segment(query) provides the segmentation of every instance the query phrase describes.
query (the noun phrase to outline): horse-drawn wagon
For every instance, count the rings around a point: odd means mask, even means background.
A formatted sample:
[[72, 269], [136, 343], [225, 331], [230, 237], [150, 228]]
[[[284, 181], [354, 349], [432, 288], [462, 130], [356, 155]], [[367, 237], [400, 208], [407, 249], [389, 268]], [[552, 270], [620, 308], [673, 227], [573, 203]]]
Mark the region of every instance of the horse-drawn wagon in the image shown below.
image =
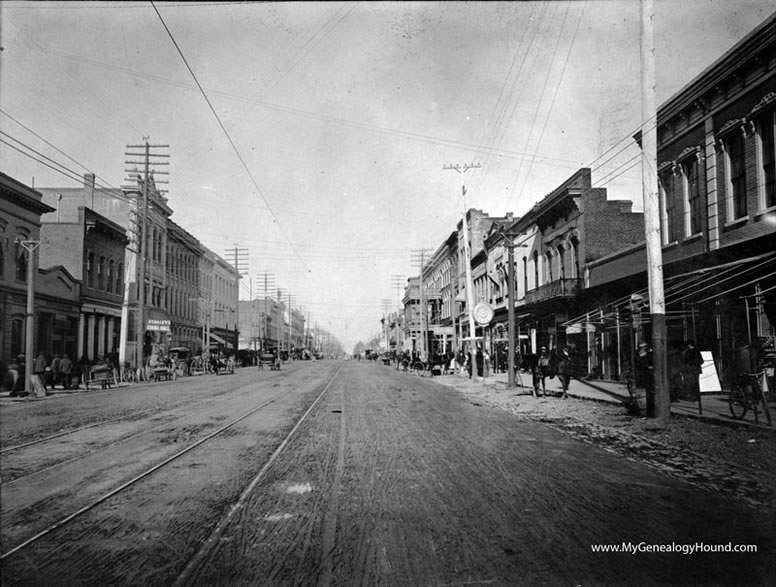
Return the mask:
[[265, 365], [269, 366], [271, 370], [280, 370], [280, 359], [279, 355], [276, 351], [266, 350], [260, 352], [258, 356], [258, 369], [263, 370]]

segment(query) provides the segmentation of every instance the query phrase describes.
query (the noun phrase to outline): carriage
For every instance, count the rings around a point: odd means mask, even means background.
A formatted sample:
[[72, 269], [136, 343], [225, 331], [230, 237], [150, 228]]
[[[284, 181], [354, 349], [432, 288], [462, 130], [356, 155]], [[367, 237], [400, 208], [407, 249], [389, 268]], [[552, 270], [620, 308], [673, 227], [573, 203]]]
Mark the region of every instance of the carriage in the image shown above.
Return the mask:
[[265, 365], [269, 366], [271, 370], [280, 370], [280, 357], [277, 351], [267, 349], [260, 352], [258, 356], [258, 369], [263, 370]]

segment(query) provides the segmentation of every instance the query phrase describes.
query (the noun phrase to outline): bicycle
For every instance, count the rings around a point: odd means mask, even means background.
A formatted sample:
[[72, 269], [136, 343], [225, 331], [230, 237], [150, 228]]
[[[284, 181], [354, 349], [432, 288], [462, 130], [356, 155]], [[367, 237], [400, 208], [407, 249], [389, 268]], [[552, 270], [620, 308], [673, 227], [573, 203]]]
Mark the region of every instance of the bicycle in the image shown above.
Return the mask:
[[745, 373], [739, 376], [731, 388], [728, 397], [729, 407], [732, 415], [735, 419], [742, 420], [750, 409], [753, 411], [755, 422], [759, 424], [759, 413], [761, 408], [766, 417], [769, 426], [772, 425], [772, 420], [766, 397], [760, 385], [760, 379], [763, 375], [764, 371], [756, 373]]
[[135, 370], [127, 365], [121, 367], [119, 377], [120, 383], [132, 384], [137, 382], [137, 376]]
[[411, 367], [411, 371], [421, 376], [426, 376], [427, 367], [425, 363], [419, 361], [413, 363]]

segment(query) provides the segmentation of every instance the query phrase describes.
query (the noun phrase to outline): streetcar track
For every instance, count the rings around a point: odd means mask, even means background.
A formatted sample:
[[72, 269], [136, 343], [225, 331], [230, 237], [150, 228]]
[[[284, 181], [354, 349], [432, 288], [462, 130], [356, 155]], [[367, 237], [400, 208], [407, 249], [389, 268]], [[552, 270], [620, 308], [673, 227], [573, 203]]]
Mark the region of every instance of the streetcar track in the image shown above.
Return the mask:
[[[81, 432], [96, 427], [117, 422], [125, 421], [130, 422], [137, 419], [141, 419], [146, 416], [153, 413], [159, 413], [160, 408], [156, 407], [127, 414], [106, 420], [102, 420], [81, 427], [40, 438], [20, 444], [0, 449], [0, 455], [5, 453], [58, 439], [64, 436]], [[187, 403], [185, 400], [177, 404], [171, 406], [164, 406], [161, 410], [171, 411], [183, 407], [196, 406], [214, 399], [228, 393], [233, 393], [235, 390], [225, 390], [217, 394], [199, 400], [195, 400]], [[94, 390], [100, 392], [105, 390]]]
[[56, 530], [66, 525], [111, 498], [127, 489], [153, 473], [169, 464], [213, 438], [222, 434], [237, 424], [286, 395], [286, 391], [282, 391], [264, 402], [246, 412], [239, 417], [160, 462], [143, 472], [79, 509], [73, 513], [51, 524], [43, 530], [0, 555], [1, 561], [25, 549]]
[[[125, 442], [129, 442], [146, 434], [151, 434], [175, 422], [184, 420], [187, 416], [185, 415], [180, 417], [170, 416], [164, 421], [159, 424], [117, 439], [92, 450], [52, 464], [27, 474], [14, 478], [9, 481], [0, 481], [3, 488], [7, 488], [18, 482], [43, 473], [52, 471], [58, 467], [69, 464], [96, 454], [103, 450], [107, 450]], [[109, 424], [121, 421], [131, 422], [140, 418], [115, 419], [106, 420], [96, 424], [83, 427], [65, 434], [72, 433], [88, 429], [100, 424]], [[212, 401], [223, 393], [218, 396], [212, 396], [187, 404], [175, 405], [170, 411], [183, 407], [191, 407]], [[57, 438], [63, 435], [57, 435], [24, 445], [18, 445], [17, 449]], [[14, 510], [3, 511], [6, 517], [27, 507], [23, 506]], [[141, 411], [134, 414], [143, 414]], [[233, 389], [228, 393], [234, 393]]]
[[220, 520], [211, 533], [203, 542], [201, 547], [189, 560], [185, 567], [172, 583], [173, 587], [191, 584], [196, 577], [198, 572], [209, 562], [211, 556], [219, 545], [221, 537], [236, 515], [244, 506], [258, 484], [265, 476], [274, 462], [292, 440], [301, 426], [305, 422], [336, 379], [343, 368], [341, 364], [336, 372], [304, 413], [299, 419], [244, 490], [226, 515]]

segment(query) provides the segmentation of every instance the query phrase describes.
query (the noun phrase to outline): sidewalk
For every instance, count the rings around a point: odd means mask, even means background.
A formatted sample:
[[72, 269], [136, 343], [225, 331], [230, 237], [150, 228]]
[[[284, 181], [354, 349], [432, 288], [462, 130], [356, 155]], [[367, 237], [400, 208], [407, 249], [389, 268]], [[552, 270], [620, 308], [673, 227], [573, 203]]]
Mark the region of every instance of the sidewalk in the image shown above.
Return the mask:
[[[700, 403], [681, 400], [670, 404], [672, 415], [696, 418], [712, 422], [736, 425], [745, 425], [770, 430], [776, 430], [776, 406], [771, 401], [769, 405], [774, 425], [768, 426], [765, 414], [759, 413], [759, 424], [756, 423], [752, 412], [748, 411], [743, 420], [737, 420], [732, 417], [727, 399], [727, 393], [703, 393]], [[623, 405], [630, 400], [625, 384], [611, 381], [572, 379], [569, 388], [568, 395], [575, 398]], [[481, 380], [484, 385], [508, 385], [507, 373], [497, 373]], [[531, 375], [527, 373], [520, 373], [520, 378], [516, 378], [516, 387], [527, 394], [531, 394]], [[545, 380], [547, 394], [561, 394], [561, 385], [557, 378]]]

